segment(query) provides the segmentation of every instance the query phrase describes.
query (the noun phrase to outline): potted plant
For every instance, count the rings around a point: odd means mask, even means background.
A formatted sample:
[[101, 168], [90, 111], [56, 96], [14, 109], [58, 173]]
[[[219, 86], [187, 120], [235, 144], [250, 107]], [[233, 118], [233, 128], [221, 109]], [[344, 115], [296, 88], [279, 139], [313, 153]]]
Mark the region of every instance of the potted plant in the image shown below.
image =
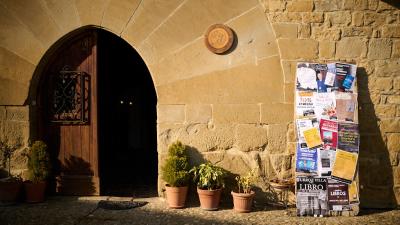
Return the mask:
[[256, 179], [255, 172], [255, 170], [251, 170], [247, 175], [243, 176], [238, 176], [234, 179], [237, 181], [238, 192], [236, 192], [232, 191], [231, 193], [233, 197], [234, 209], [236, 211], [242, 213], [246, 213], [251, 211], [251, 209], [255, 192], [251, 189]]
[[170, 208], [184, 208], [188, 189], [188, 185], [190, 176], [189, 171], [189, 165], [188, 158], [186, 152], [186, 147], [180, 142], [178, 141], [169, 146], [168, 152], [168, 156], [166, 160], [165, 164], [162, 168], [162, 179], [167, 183], [165, 187], [166, 191], [167, 201]]
[[194, 181], [197, 186], [197, 190], [199, 197], [201, 208], [205, 210], [218, 210], [219, 203], [220, 201], [221, 191], [224, 186], [224, 179], [226, 175], [226, 171], [220, 167], [214, 165], [209, 162], [201, 164], [197, 167], [192, 168], [190, 172], [194, 174]]
[[47, 151], [47, 145], [42, 141], [35, 141], [29, 150], [27, 155], [28, 159], [28, 173], [29, 179], [26, 181], [24, 183], [26, 194], [26, 201], [30, 203], [42, 202], [44, 201], [44, 197], [46, 186], [46, 181], [50, 173], [50, 159], [49, 155]]
[[4, 204], [15, 203], [18, 199], [21, 190], [22, 184], [22, 180], [19, 176], [15, 176], [11, 174], [11, 158], [16, 149], [20, 146], [12, 146], [7, 143], [7, 141], [0, 141], [0, 148], [2, 155], [2, 165], [5, 169], [7, 166], [7, 171], [2, 171], [0, 182], [0, 203]]

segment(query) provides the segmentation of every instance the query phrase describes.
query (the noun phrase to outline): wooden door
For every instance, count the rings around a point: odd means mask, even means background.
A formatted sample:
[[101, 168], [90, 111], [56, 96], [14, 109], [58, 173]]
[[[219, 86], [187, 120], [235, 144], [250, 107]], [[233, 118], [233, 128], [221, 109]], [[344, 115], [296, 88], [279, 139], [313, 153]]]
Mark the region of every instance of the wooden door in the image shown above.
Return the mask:
[[39, 110], [42, 116], [41, 126], [39, 132], [44, 140], [48, 143], [53, 161], [54, 187], [56, 192], [60, 194], [73, 195], [99, 195], [100, 191], [98, 165], [97, 114], [97, 38], [95, 31], [87, 31], [84, 33], [76, 36], [72, 39], [65, 41], [62, 45], [53, 55], [44, 71], [42, 85], [41, 83]]

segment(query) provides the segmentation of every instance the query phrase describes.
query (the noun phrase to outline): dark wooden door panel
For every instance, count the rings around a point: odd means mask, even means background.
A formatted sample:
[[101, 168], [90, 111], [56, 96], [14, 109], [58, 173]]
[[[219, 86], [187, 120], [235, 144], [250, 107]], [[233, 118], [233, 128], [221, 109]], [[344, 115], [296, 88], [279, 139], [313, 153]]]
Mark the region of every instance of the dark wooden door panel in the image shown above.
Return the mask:
[[[66, 42], [55, 54], [55, 57], [49, 61], [49, 66], [46, 68], [44, 76], [45, 77], [44, 88], [41, 93], [41, 98], [40, 107], [43, 111], [44, 119], [44, 135], [48, 141], [55, 164], [56, 192], [61, 194], [74, 195], [100, 195], [99, 185], [97, 130], [97, 34], [93, 31], [88, 31]], [[58, 87], [68, 82], [72, 83], [62, 91], [57, 92], [63, 97], [72, 99], [71, 102], [59, 101], [54, 97]], [[61, 81], [61, 85], [55, 85], [58, 76], [62, 77]]]

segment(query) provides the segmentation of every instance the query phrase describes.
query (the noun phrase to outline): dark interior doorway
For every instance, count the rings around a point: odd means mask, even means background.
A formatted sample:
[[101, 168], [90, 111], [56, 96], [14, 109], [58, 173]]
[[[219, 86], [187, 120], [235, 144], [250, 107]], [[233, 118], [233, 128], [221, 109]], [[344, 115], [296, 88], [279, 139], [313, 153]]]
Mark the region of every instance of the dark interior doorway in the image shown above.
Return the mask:
[[144, 62], [138, 53], [127, 43], [119, 37], [106, 31], [98, 30], [98, 119], [99, 167], [101, 191], [101, 195], [128, 196], [141, 197], [156, 195], [157, 177], [156, 104], [157, 98], [153, 83], [149, 72]]

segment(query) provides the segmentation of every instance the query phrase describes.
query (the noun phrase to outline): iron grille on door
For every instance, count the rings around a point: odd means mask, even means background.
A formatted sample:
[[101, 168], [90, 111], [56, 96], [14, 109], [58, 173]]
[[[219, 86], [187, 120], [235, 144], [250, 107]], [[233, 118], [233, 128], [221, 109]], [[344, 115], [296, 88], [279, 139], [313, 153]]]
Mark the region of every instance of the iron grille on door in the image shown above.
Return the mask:
[[73, 124], [85, 124], [89, 122], [89, 92], [90, 87], [89, 76], [85, 72], [81, 71], [72, 71], [67, 69], [63, 69], [57, 74], [53, 78], [52, 83], [54, 87], [52, 91], [51, 98], [52, 103], [51, 104], [51, 121], [56, 123]]

